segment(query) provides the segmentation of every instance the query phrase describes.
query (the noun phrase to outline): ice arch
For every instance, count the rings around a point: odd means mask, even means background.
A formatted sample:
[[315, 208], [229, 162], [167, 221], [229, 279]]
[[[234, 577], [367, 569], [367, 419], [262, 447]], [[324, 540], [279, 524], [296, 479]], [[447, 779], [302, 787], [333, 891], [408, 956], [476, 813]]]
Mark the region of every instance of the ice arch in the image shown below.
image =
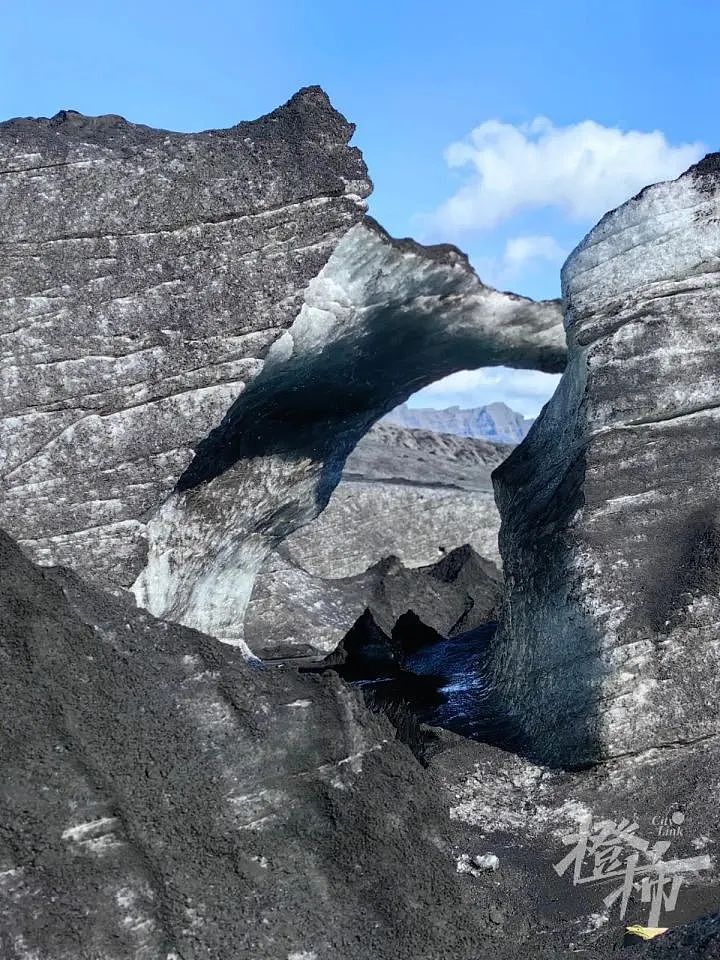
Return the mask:
[[458, 370], [499, 365], [559, 372], [565, 364], [565, 338], [559, 301], [536, 302], [483, 286], [460, 250], [448, 245], [424, 247], [410, 240], [394, 240], [369, 217], [346, 232], [322, 270], [306, 289], [303, 305], [294, 323], [272, 346], [262, 369], [232, 406], [218, 427], [197, 447], [195, 456], [171, 495], [148, 524], [149, 557], [133, 588], [139, 602], [156, 614], [191, 625], [231, 643], [242, 643], [242, 620], [256, 574], [266, 554], [291, 532], [319, 515], [338, 481], [347, 455], [373, 422], [420, 388]]

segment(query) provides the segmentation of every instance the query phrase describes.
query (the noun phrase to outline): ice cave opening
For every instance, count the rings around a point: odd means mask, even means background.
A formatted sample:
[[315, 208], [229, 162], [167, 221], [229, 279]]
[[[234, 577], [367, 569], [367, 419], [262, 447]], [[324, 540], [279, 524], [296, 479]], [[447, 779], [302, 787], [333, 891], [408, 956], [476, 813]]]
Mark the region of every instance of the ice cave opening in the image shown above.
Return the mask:
[[[148, 560], [133, 588], [139, 603], [157, 615], [182, 622], [262, 656], [270, 645], [261, 606], [256, 603], [258, 587], [285, 577], [311, 632], [323, 609], [343, 606], [338, 596], [323, 601], [303, 579], [301, 565], [292, 554], [291, 537], [322, 514], [340, 480], [349, 456], [363, 449], [361, 441], [378, 421], [421, 389], [457, 371], [499, 366], [557, 374], [564, 368], [566, 347], [559, 301], [536, 302], [483, 285], [462, 253], [451, 246], [424, 247], [412, 241], [395, 241], [368, 218], [346, 233], [323, 269], [305, 291], [303, 305], [293, 324], [271, 347], [260, 370], [234, 402], [219, 425], [201, 443], [172, 495], [148, 522]], [[339, 535], [350, 553], [354, 544], [340, 531], [329, 529], [327, 512], [317, 521], [323, 532], [314, 557], [320, 579], [347, 580], [351, 567], [322, 568], [326, 542]], [[380, 500], [369, 506], [374, 522], [383, 514]], [[412, 491], [417, 477], [408, 476], [405, 488]], [[267, 571], [268, 556], [276, 558], [275, 570]], [[488, 490], [484, 501], [489, 514], [491, 497]]]

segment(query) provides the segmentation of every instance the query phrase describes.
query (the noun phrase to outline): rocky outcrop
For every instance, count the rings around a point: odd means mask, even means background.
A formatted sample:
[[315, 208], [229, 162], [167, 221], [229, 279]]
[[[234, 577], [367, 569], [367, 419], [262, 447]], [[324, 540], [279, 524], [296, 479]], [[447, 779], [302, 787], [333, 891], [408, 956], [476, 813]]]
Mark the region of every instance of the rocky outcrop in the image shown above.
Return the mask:
[[572, 254], [562, 270], [570, 361], [558, 389], [527, 437], [493, 476], [503, 521], [500, 538], [508, 591], [495, 656], [496, 677], [541, 755], [565, 762], [580, 762], [700, 740], [720, 734], [720, 483], [717, 472], [720, 395], [720, 284], [720, 155], [711, 155], [674, 182], [654, 185], [605, 217]]
[[410, 407], [406, 404], [401, 405], [386, 415], [383, 421], [407, 428], [420, 429], [464, 437], [470, 437], [514, 445], [522, 441], [532, 425], [534, 418], [525, 417], [502, 402], [495, 402], [484, 406], [466, 409], [456, 406], [440, 409]]
[[371, 186], [359, 150], [346, 146], [354, 128], [334, 111], [319, 89], [304, 90], [282, 108], [256, 122], [201, 134], [176, 134], [130, 124], [118, 117], [86, 117], [66, 111], [49, 120], [15, 120], [0, 125], [0, 256], [1, 412], [0, 517], [39, 562], [66, 562], [109, 583], [130, 586], [146, 563], [146, 520], [171, 492], [192, 459], [194, 448], [219, 421], [261, 365], [269, 347], [292, 322], [301, 307], [303, 290], [321, 269], [342, 236], [361, 219]]
[[455, 635], [493, 619], [499, 606], [501, 593], [501, 579], [495, 564], [482, 558], [468, 545], [454, 550], [433, 565], [409, 569], [395, 557], [386, 557], [359, 575], [334, 579], [311, 574], [292, 561], [282, 549], [263, 566], [247, 611], [245, 627], [246, 640], [257, 656], [283, 656], [334, 650], [366, 607], [382, 629], [389, 632], [402, 614], [411, 609], [433, 629], [445, 635]]
[[237, 643], [256, 571], [269, 550], [321, 510], [340, 477], [345, 457], [372, 423], [417, 389], [460, 368], [496, 364], [560, 370], [565, 354], [558, 303], [537, 303], [483, 286], [459, 250], [393, 240], [363, 212], [370, 184], [360, 153], [347, 145], [354, 128], [332, 108], [320, 88], [306, 88], [273, 114], [226, 130], [178, 134], [136, 126], [116, 117], [87, 118], [67, 111], [49, 120], [16, 120], [0, 125], [1, 263], [0, 518], [32, 557], [44, 563], [63, 562], [114, 585], [132, 586], [139, 601], [153, 611]]
[[416, 757], [425, 765], [445, 744], [445, 730], [487, 744], [495, 744], [508, 751], [521, 749], [517, 728], [485, 676], [484, 664], [497, 624], [480, 620], [480, 625], [464, 631], [456, 628], [452, 633], [444, 635], [426, 623], [411, 609], [393, 621], [367, 607], [336, 649], [320, 662], [308, 663], [301, 668], [313, 673], [331, 669], [353, 686], [358, 687], [373, 710], [383, 712], [395, 726], [398, 737], [410, 747]]

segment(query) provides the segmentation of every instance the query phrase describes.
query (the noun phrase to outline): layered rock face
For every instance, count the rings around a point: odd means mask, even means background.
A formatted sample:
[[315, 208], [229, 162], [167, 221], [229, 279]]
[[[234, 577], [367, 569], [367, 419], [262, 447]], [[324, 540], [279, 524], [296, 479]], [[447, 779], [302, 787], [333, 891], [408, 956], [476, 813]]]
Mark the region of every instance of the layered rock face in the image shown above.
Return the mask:
[[153, 611], [239, 643], [244, 609], [257, 571], [268, 550], [322, 509], [340, 476], [345, 457], [372, 423], [420, 387], [462, 367], [498, 364], [560, 370], [566, 354], [557, 303], [537, 303], [484, 287], [459, 250], [394, 241], [363, 212], [370, 185], [360, 153], [347, 145], [354, 128], [332, 108], [320, 88], [307, 88], [269, 116], [222, 131], [181, 135], [135, 126], [115, 117], [89, 118], [66, 112], [50, 120], [14, 120], [0, 126], [2, 409], [0, 413], [0, 518], [32, 557], [43, 563], [64, 562], [109, 584], [133, 587], [139, 601]]
[[502, 517], [500, 540], [508, 590], [495, 657], [495, 675], [538, 751], [549, 758], [580, 762], [710, 737], [720, 733], [720, 483], [717, 472], [720, 395], [720, 282], [720, 155], [711, 155], [676, 181], [652, 186], [605, 217], [572, 254], [562, 271], [570, 361], [557, 391], [526, 439], [493, 476]]

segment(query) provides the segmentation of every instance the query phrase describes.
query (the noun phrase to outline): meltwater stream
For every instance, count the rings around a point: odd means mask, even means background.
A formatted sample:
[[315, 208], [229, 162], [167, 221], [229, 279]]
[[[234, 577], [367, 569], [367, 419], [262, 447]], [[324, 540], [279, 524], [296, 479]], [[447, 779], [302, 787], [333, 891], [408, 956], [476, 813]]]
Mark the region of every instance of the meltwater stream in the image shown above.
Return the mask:
[[333, 669], [350, 684], [361, 688], [369, 705], [375, 709], [383, 709], [392, 717], [400, 712], [413, 717], [420, 723], [449, 730], [460, 735], [510, 748], [518, 747], [518, 738], [511, 719], [503, 707], [484, 673], [483, 664], [498, 624], [493, 622], [463, 634], [420, 645], [411, 652], [383, 651], [378, 655], [377, 649], [370, 646], [354, 650], [345, 662], [311, 669]]

